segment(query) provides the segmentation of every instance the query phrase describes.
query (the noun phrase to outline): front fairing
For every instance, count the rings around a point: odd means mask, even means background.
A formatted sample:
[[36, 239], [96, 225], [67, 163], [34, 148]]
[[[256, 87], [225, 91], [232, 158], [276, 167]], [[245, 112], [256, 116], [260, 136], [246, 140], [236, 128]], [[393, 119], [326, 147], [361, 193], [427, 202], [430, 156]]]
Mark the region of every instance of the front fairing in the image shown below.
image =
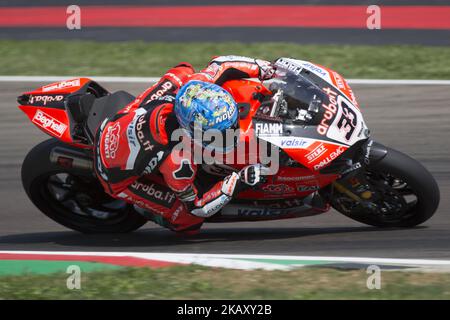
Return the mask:
[[[271, 90], [281, 88], [285, 94], [293, 95], [300, 108], [304, 108], [309, 101], [305, 101], [309, 96], [313, 96], [320, 101], [318, 109], [311, 121], [305, 122], [289, 119], [281, 121], [282, 130], [271, 132], [263, 128], [270, 128], [267, 123], [272, 122], [265, 119], [260, 119], [256, 116], [253, 121], [256, 134], [260, 139], [265, 140], [281, 148], [295, 161], [312, 170], [318, 170], [327, 166], [354, 144], [369, 137], [369, 131], [352, 91], [343, 78], [333, 71], [305, 61], [281, 58], [274, 63], [277, 67], [277, 77], [270, 88]], [[313, 94], [300, 94], [302, 90], [312, 92]]]

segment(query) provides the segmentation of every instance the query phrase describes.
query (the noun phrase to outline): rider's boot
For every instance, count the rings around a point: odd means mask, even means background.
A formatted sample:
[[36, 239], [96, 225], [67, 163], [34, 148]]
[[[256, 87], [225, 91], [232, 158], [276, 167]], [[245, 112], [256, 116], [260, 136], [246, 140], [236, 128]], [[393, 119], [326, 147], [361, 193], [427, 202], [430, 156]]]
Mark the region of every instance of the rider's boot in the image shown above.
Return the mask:
[[163, 227], [175, 232], [177, 236], [182, 236], [180, 237], [189, 236], [193, 236], [199, 234], [201, 225], [197, 225], [193, 227], [183, 228], [185, 229], [179, 229], [176, 225], [172, 224], [165, 218], [161, 215], [139, 207], [136, 205], [134, 205], [134, 209], [148, 220], [153, 222]]

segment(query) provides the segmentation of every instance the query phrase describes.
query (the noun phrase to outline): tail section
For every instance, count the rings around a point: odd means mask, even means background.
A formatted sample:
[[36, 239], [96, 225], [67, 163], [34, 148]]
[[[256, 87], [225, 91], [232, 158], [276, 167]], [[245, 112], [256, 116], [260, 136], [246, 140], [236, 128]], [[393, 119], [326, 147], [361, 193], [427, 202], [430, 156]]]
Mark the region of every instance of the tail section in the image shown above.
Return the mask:
[[77, 137], [77, 122], [74, 118], [74, 114], [80, 107], [80, 99], [86, 95], [92, 95], [96, 98], [103, 96], [108, 95], [108, 91], [95, 82], [88, 78], [76, 78], [74, 79], [66, 80], [46, 85], [33, 91], [27, 92], [18, 97], [19, 108], [27, 115], [31, 122], [44, 132], [49, 135], [69, 144], [78, 144], [83, 145], [83, 141]]

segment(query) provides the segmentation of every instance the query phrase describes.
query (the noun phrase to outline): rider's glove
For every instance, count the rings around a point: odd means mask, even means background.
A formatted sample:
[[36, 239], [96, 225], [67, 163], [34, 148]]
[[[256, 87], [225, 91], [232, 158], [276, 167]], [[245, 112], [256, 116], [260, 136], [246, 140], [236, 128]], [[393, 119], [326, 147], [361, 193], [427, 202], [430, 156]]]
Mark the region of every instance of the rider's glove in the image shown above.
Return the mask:
[[222, 189], [221, 188], [222, 193], [228, 196], [232, 197], [251, 186], [256, 186], [257, 184], [265, 182], [265, 175], [269, 173], [269, 168], [264, 166], [260, 164], [250, 165], [245, 167], [240, 171], [238, 173], [234, 172], [223, 180]]
[[259, 74], [259, 80], [262, 80], [260, 81], [271, 79], [274, 75], [276, 70], [274, 66], [271, 62], [259, 59], [255, 59], [255, 63], [259, 66], [260, 73]]
[[221, 188], [221, 194], [216, 193], [213, 200], [209, 197], [209, 202], [205, 203], [201, 206], [200, 205], [196, 207], [194, 201], [186, 202], [188, 208], [192, 215], [204, 218], [212, 216], [222, 209], [234, 196], [249, 186], [254, 186], [263, 181], [263, 175], [269, 173], [269, 168], [263, 166], [259, 164], [255, 165], [250, 165], [241, 170], [239, 173], [234, 172], [228, 176], [224, 178]]
[[249, 186], [254, 186], [265, 181], [264, 174], [265, 176], [268, 172], [268, 168], [260, 164], [255, 164], [257, 165], [251, 165], [247, 166], [240, 171], [239, 173], [240, 181], [248, 185]]

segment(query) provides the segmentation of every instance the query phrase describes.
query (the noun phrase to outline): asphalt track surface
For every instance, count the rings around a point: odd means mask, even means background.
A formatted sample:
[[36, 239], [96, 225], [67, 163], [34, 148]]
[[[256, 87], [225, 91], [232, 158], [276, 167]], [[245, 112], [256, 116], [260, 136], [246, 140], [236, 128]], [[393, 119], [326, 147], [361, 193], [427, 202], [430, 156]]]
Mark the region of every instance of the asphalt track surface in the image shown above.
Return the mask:
[[0, 39], [29, 40], [85, 40], [102, 42], [125, 41], [170, 42], [242, 42], [246, 43], [261, 42], [289, 42], [301, 44], [337, 44], [360, 45], [413, 45], [450, 46], [450, 30], [381, 30], [351, 29], [287, 28], [279, 27], [275, 28], [255, 27], [200, 28], [182, 27], [170, 27], [164, 28], [154, 27], [150, 28], [140, 27], [119, 28], [109, 27], [91, 27], [78, 30], [68, 30], [64, 28], [32, 28], [23, 27], [19, 28], [0, 28]]
[[[141, 229], [131, 234], [111, 235], [83, 235], [60, 226], [47, 218], [31, 204], [21, 186], [20, 175], [21, 163], [29, 149], [47, 137], [31, 124], [17, 107], [16, 98], [20, 93], [39, 87], [39, 83], [14, 83], [0, 82], [0, 197], [1, 201], [0, 218], [0, 250], [110, 251], [265, 254], [339, 256], [403, 258], [450, 259], [450, 203], [448, 196], [450, 189], [450, 140], [448, 135], [450, 131], [450, 86], [420, 86], [354, 85], [354, 90], [364, 111], [366, 121], [371, 129], [374, 139], [408, 154], [422, 162], [437, 178], [441, 192], [441, 204], [434, 217], [419, 227], [408, 229], [379, 229], [363, 225], [332, 211], [319, 216], [281, 221], [216, 224], [205, 224], [201, 234], [190, 238], [182, 238], [149, 222]], [[145, 84], [135, 84], [105, 83], [106, 87], [111, 90], [126, 89], [135, 95], [145, 88]]]

